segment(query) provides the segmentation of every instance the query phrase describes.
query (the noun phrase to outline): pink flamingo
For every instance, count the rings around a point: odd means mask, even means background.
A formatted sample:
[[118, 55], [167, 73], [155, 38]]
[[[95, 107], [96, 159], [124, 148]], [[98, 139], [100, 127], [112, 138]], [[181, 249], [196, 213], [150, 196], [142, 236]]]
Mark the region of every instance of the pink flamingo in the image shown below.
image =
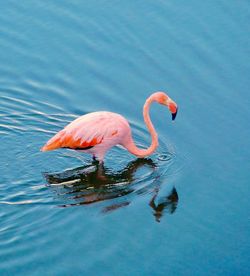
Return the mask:
[[151, 145], [146, 149], [141, 149], [136, 146], [132, 138], [130, 125], [126, 119], [119, 114], [105, 111], [94, 112], [81, 116], [73, 121], [49, 140], [41, 149], [41, 151], [48, 151], [60, 148], [67, 148], [81, 151], [92, 154], [94, 159], [96, 159], [102, 163], [106, 152], [115, 145], [120, 145], [126, 148], [130, 153], [142, 158], [148, 156], [154, 152], [158, 145], [158, 137], [150, 118], [149, 113], [149, 109], [152, 102], [156, 102], [163, 105], [167, 106], [172, 114], [172, 120], [175, 119], [177, 112], [177, 104], [167, 95], [163, 92], [155, 92], [146, 101], [144, 105], [143, 112], [144, 120], [152, 138]]

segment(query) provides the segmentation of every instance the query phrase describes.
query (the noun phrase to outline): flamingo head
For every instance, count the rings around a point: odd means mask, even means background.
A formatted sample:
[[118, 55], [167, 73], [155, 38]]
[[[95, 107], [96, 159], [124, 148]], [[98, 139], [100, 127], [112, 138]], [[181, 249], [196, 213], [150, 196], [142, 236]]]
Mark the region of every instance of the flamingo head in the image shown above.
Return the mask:
[[172, 115], [172, 120], [174, 120], [175, 119], [177, 114], [178, 108], [177, 104], [165, 93], [163, 92], [157, 92], [153, 94], [154, 96], [155, 101], [156, 101], [160, 104], [167, 106]]

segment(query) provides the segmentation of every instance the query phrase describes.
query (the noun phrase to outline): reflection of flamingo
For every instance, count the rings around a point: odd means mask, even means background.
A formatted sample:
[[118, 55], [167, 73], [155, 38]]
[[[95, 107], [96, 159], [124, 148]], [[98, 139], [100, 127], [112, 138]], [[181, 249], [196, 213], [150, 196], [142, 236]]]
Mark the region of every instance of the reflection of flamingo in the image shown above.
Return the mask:
[[102, 162], [106, 151], [112, 147], [119, 144], [126, 148], [131, 153], [139, 157], [146, 157], [154, 152], [158, 145], [158, 139], [157, 134], [151, 121], [149, 115], [149, 108], [152, 102], [156, 102], [163, 105], [167, 106], [172, 114], [172, 119], [175, 119], [177, 112], [177, 106], [175, 102], [163, 92], [155, 92], [146, 101], [143, 110], [144, 119], [152, 138], [152, 142], [148, 149], [138, 149], [132, 138], [130, 125], [125, 118], [119, 114], [105, 111], [89, 113], [78, 118], [72, 122], [54, 136], [42, 147], [41, 151], [47, 151], [59, 148], [68, 148], [83, 151], [92, 154], [94, 159], [96, 158]]
[[[63, 197], [68, 201], [70, 201], [63, 205], [64, 207], [78, 205], [86, 205], [116, 198], [120, 198], [135, 191], [134, 188], [128, 184], [132, 184], [134, 181], [134, 173], [141, 167], [148, 166], [153, 172], [156, 166], [151, 159], [141, 158], [143, 159], [137, 159], [131, 162], [123, 169], [121, 171], [113, 172], [103, 166], [103, 164], [93, 164], [69, 170], [59, 173], [44, 173], [44, 176], [51, 187], [55, 188], [58, 195]], [[100, 177], [100, 166], [102, 170], [102, 177]], [[111, 209], [113, 209], [113, 205]]]
[[151, 184], [141, 189], [136, 188], [136, 185], [127, 185], [130, 184], [136, 183], [135, 172], [141, 167], [151, 169], [154, 176], [157, 168], [156, 164], [150, 159], [141, 158], [131, 162], [123, 169], [117, 172], [113, 172], [103, 166], [103, 178], [99, 178], [99, 165], [95, 164], [84, 166], [58, 173], [44, 173], [44, 176], [50, 187], [56, 192], [58, 199], [64, 201], [59, 205], [60, 207], [83, 206], [106, 201], [108, 204], [102, 209], [102, 213], [109, 213], [130, 204], [135, 195], [145, 194], [145, 192], [154, 194], [149, 204], [154, 211], [153, 215], [159, 223], [164, 213], [165, 209], [170, 214], [174, 213], [178, 203], [178, 195], [174, 187], [166, 196], [158, 198], [158, 194], [162, 183], [161, 177], [155, 175]]

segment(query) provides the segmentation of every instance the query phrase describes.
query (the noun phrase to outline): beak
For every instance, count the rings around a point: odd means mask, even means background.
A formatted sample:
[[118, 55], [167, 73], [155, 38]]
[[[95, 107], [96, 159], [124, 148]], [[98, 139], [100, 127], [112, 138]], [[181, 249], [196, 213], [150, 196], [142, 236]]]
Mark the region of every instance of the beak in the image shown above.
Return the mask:
[[172, 113], [172, 120], [175, 120], [178, 110], [178, 108], [177, 108], [175, 113]]

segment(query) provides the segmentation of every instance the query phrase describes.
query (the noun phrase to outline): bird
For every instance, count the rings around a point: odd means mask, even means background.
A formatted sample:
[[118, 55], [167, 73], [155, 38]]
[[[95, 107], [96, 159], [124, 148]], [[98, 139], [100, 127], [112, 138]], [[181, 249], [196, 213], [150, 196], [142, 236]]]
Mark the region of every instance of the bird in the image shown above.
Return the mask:
[[108, 111], [99, 111], [88, 113], [77, 118], [67, 125], [50, 139], [48, 141], [41, 149], [42, 152], [63, 148], [71, 149], [86, 153], [92, 154], [93, 160], [103, 163], [106, 152], [114, 146], [120, 145], [138, 158], [142, 158], [147, 157], [153, 153], [158, 146], [158, 135], [151, 121], [149, 113], [151, 104], [154, 102], [166, 106], [172, 115], [172, 121], [177, 117], [178, 106], [165, 92], [159, 91], [150, 95], [146, 100], [143, 109], [143, 114], [144, 120], [152, 139], [150, 146], [146, 149], [140, 148], [137, 147], [132, 137], [132, 132], [128, 121], [120, 114]]

